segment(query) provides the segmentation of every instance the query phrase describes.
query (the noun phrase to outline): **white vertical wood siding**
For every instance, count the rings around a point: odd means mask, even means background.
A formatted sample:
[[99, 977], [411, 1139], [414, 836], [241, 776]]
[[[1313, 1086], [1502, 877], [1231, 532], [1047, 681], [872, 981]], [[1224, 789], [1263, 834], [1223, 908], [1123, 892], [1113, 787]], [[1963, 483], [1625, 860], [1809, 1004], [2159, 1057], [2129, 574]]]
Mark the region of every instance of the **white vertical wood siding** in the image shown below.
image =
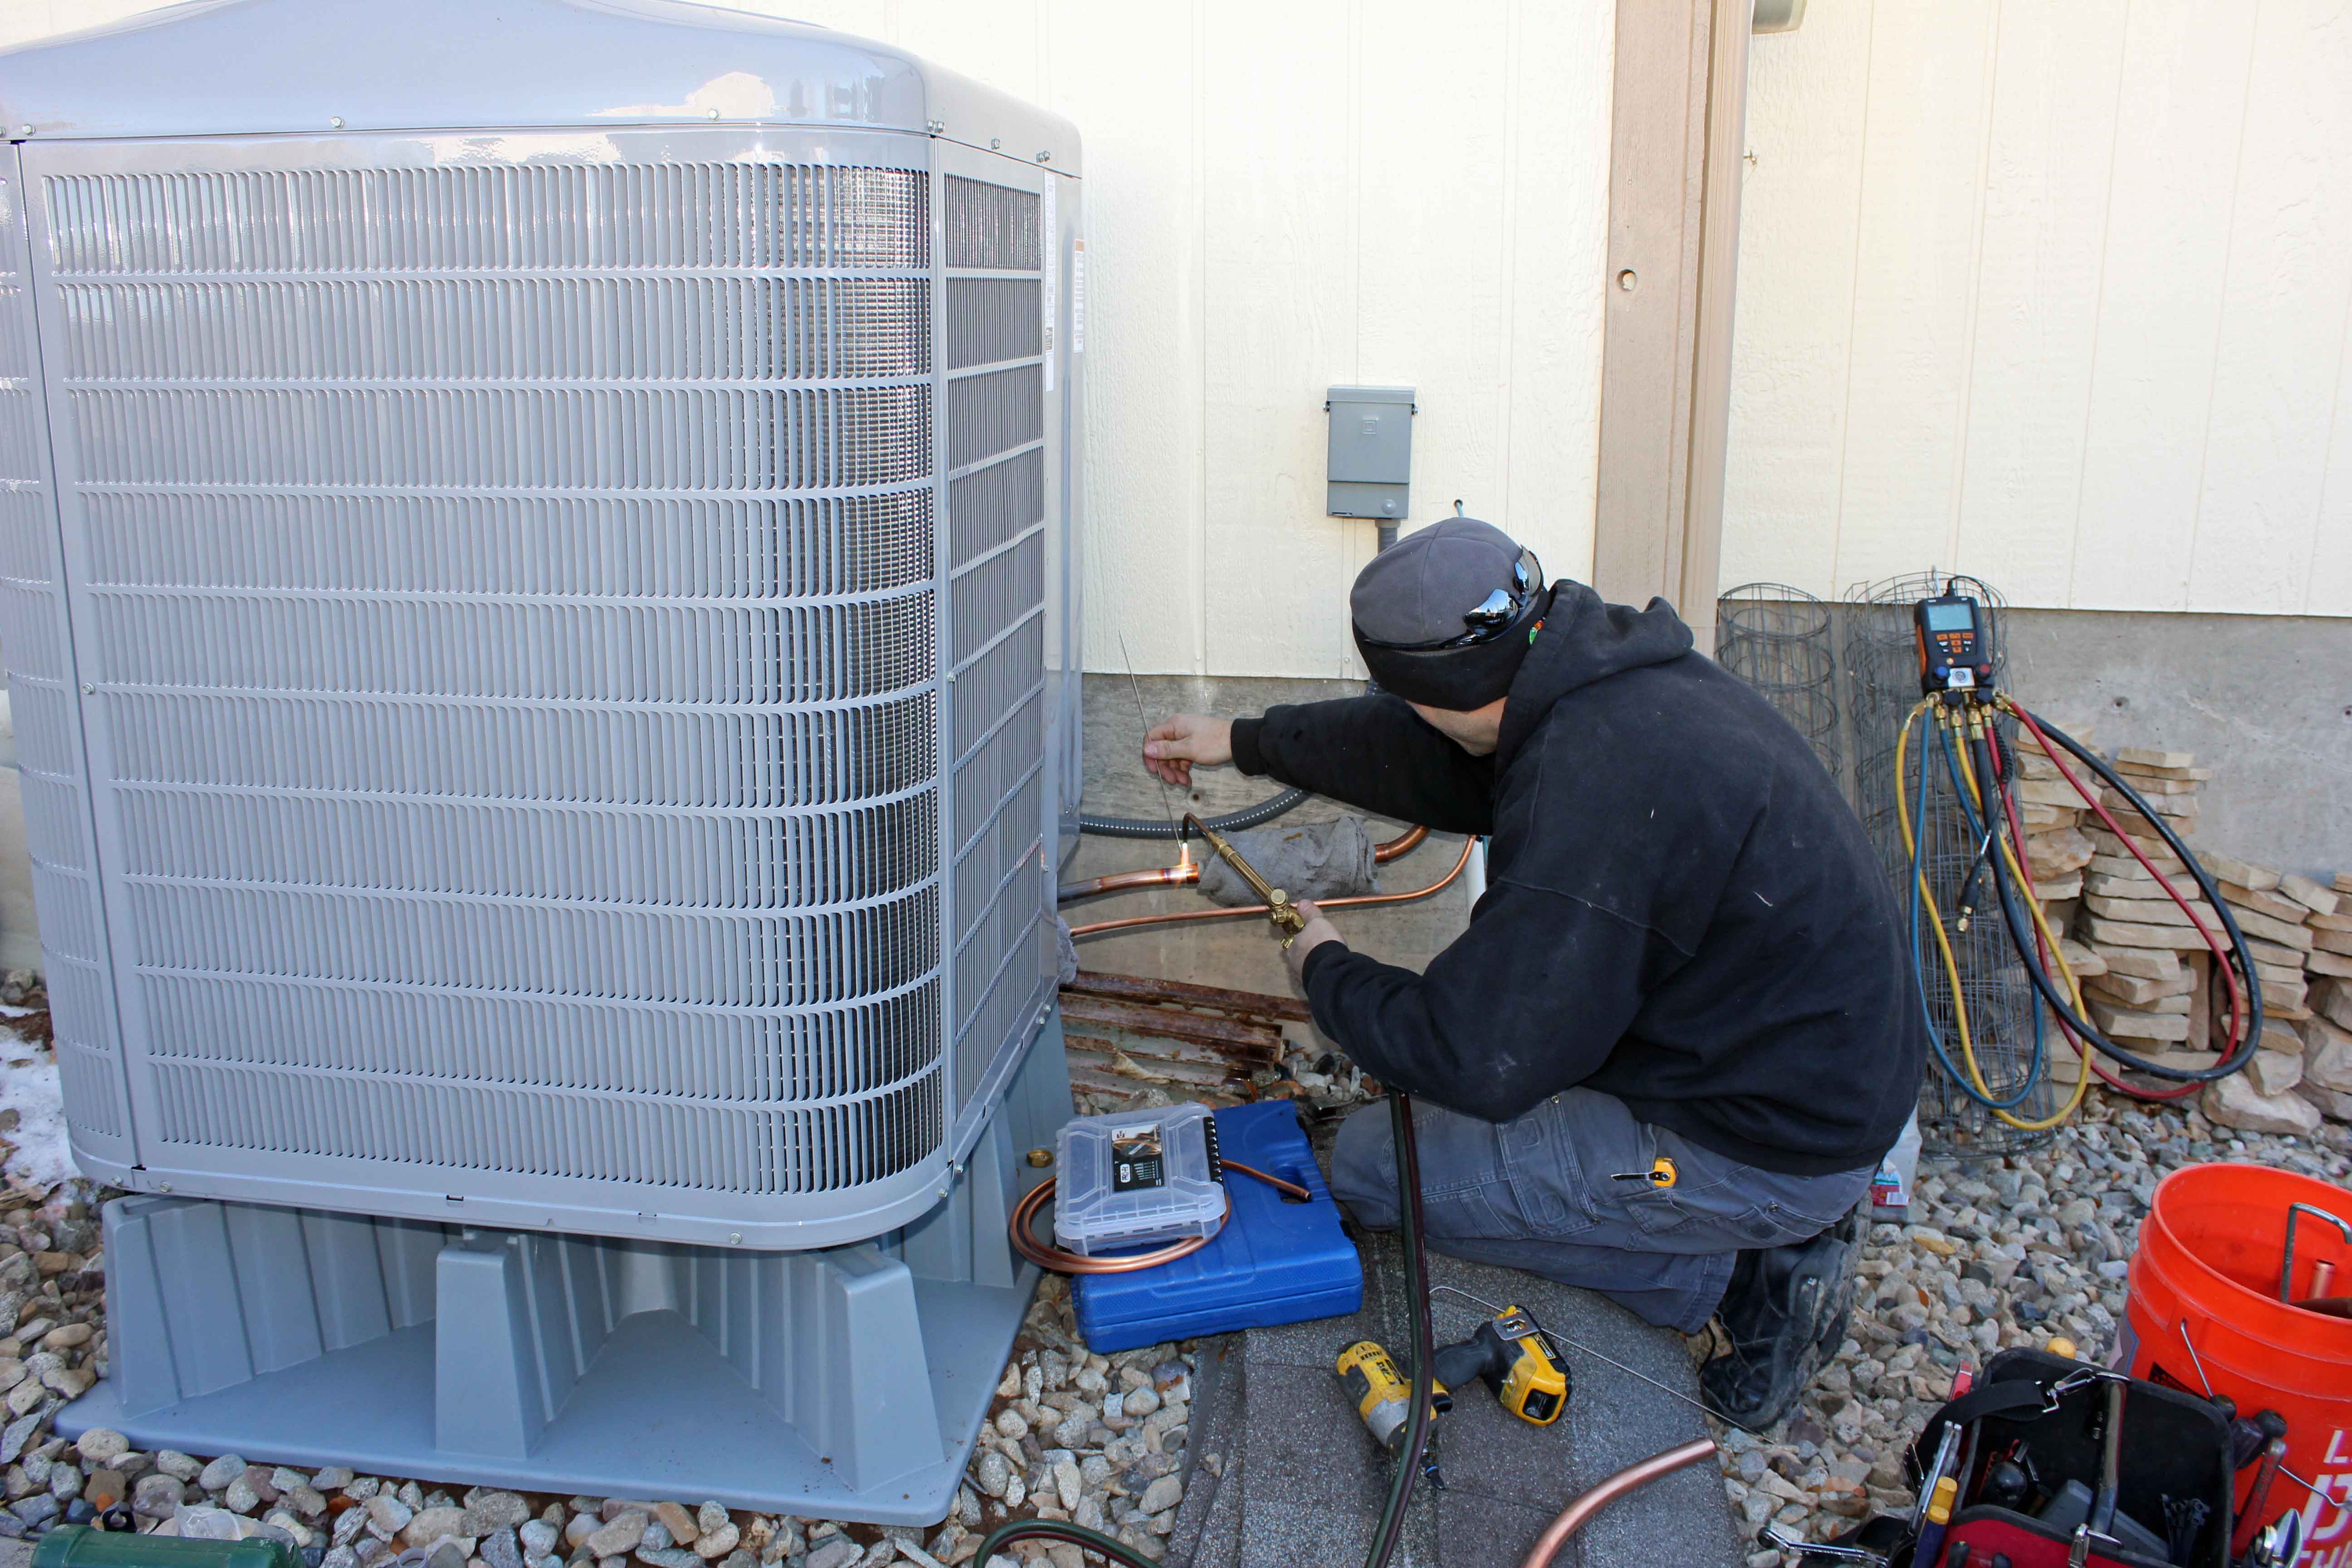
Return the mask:
[[[1475, 0], [1435, 10], [1404, 0], [1182, 0], [1147, 5], [1103, 0], [733, 0], [738, 5], [884, 39], [1070, 116], [1086, 139], [1090, 468], [1087, 500], [1089, 667], [1118, 670], [1122, 630], [1139, 671], [1324, 677], [1360, 673], [1348, 639], [1344, 593], [1374, 544], [1373, 525], [1326, 517], [1324, 388], [1332, 384], [1409, 384], [1418, 388], [1411, 528], [1447, 513], [1454, 498], [1535, 545], [1555, 574], [1590, 572], [1596, 459], [1614, 0]], [[121, 0], [0, 0], [0, 47], [147, 9]]]
[[1813, 0], [1800, 31], [1753, 41], [1723, 582], [1783, 580], [1820, 594], [1932, 565], [1976, 571], [2024, 605], [2352, 616], [2352, 5], [2341, 0]]

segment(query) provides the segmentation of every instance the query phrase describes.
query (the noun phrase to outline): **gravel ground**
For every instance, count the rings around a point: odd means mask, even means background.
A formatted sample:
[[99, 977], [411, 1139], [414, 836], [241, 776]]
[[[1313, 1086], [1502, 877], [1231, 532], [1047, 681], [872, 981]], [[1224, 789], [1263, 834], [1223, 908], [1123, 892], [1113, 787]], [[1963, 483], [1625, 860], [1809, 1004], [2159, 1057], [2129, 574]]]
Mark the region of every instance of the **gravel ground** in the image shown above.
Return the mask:
[[[1185, 1349], [1168, 1343], [1106, 1358], [1088, 1353], [1076, 1337], [1066, 1281], [1050, 1277], [1037, 1293], [950, 1519], [929, 1531], [732, 1511], [715, 1501], [551, 1497], [246, 1462], [241, 1457], [136, 1452], [120, 1434], [100, 1428], [69, 1444], [48, 1431], [55, 1411], [105, 1373], [102, 1266], [94, 1215], [104, 1193], [76, 1178], [40, 1194], [13, 1187], [0, 1235], [0, 1461], [5, 1465], [0, 1537], [24, 1538], [125, 1502], [143, 1531], [220, 1539], [278, 1534], [300, 1549], [312, 1568], [375, 1568], [414, 1550], [407, 1568], [853, 1568], [965, 1563], [987, 1529], [1012, 1516], [1074, 1519], [1157, 1557], [1183, 1496], [1179, 1467], [1188, 1430], [1192, 1363]], [[1074, 1548], [1045, 1552], [1062, 1568], [1077, 1568]]]
[[[1066, 1280], [1048, 1276], [1032, 1304], [950, 1518], [928, 1531], [731, 1511], [714, 1501], [540, 1496], [247, 1463], [239, 1457], [134, 1452], [119, 1434], [92, 1431], [72, 1447], [48, 1431], [55, 1411], [105, 1373], [106, 1337], [98, 1207], [108, 1194], [78, 1178], [38, 1186], [17, 1174], [0, 1194], [0, 1459], [5, 1469], [0, 1537], [27, 1537], [119, 1500], [151, 1531], [220, 1537], [282, 1532], [315, 1568], [377, 1568], [407, 1552], [406, 1568], [871, 1568], [968, 1563], [986, 1530], [1010, 1517], [1070, 1518], [1158, 1557], [1181, 1505], [1193, 1368], [1190, 1342], [1094, 1356], [1077, 1340]], [[1790, 1534], [1825, 1540], [1869, 1511], [1908, 1509], [1899, 1464], [1904, 1443], [1948, 1394], [1954, 1367], [2064, 1334], [2089, 1358], [2111, 1352], [2124, 1306], [2124, 1267], [2158, 1179], [2180, 1165], [2212, 1160], [2258, 1161], [2352, 1184], [2352, 1130], [2330, 1125], [2322, 1142], [2217, 1129], [2197, 1110], [2129, 1105], [2096, 1091], [2081, 1119], [2042, 1148], [2004, 1159], [1922, 1164], [1910, 1225], [1874, 1226], [1865, 1244], [1852, 1333], [1796, 1413], [1766, 1438], [1718, 1427], [1727, 1499], [1751, 1531], [1774, 1520]], [[1337, 1110], [1362, 1098], [1350, 1072], [1316, 1072], [1303, 1058], [1287, 1064], [1298, 1098]], [[1029, 1545], [1023, 1555], [1080, 1568], [1075, 1547]], [[1784, 1561], [1766, 1549], [1748, 1558], [1752, 1568]]]
[[[1034, 1300], [950, 1518], [925, 1531], [730, 1510], [715, 1501], [546, 1496], [245, 1462], [241, 1457], [138, 1452], [117, 1432], [94, 1430], [71, 1446], [49, 1430], [56, 1412], [105, 1374], [104, 1265], [98, 1212], [111, 1192], [79, 1178], [37, 1181], [34, 1130], [0, 1110], [0, 1140], [10, 1171], [0, 1204], [0, 1538], [24, 1539], [122, 1503], [146, 1531], [226, 1539], [268, 1534], [291, 1541], [312, 1568], [377, 1568], [405, 1556], [404, 1568], [875, 1568], [903, 1562], [927, 1568], [969, 1562], [986, 1531], [1009, 1517], [1066, 1518], [1111, 1533], [1156, 1559], [1183, 1497], [1179, 1466], [1188, 1431], [1192, 1365], [1188, 1347], [1166, 1343], [1107, 1358], [1088, 1353], [1076, 1334], [1066, 1280], [1048, 1276]], [[5, 1017], [0, 1073], [54, 1072], [44, 1014]], [[1024, 1553], [1077, 1568], [1075, 1548], [1029, 1546]], [[41, 1002], [12, 976], [0, 983], [0, 1003]]]
[[[1717, 1426], [1727, 1495], [1751, 1537], [1771, 1520], [1790, 1538], [1828, 1540], [1870, 1512], [1909, 1510], [1901, 1465], [1905, 1445], [1948, 1394], [1954, 1368], [2018, 1345], [2043, 1347], [2053, 1335], [2072, 1340], [2083, 1356], [2104, 1363], [2114, 1350], [2125, 1306], [2125, 1269], [2158, 1180], [2185, 1164], [2227, 1160], [2284, 1167], [2343, 1184], [2352, 1178], [2352, 1130], [2330, 1124], [2317, 1141], [2218, 1129], [2199, 1111], [2124, 1102], [2095, 1089], [2081, 1117], [2044, 1146], [2021, 1155], [1975, 1162], [1923, 1163], [1908, 1226], [1874, 1226], [1864, 1247], [1852, 1332], [1796, 1412], [1766, 1438]], [[1767, 1548], [1749, 1556], [1751, 1568], [1794, 1561]]]

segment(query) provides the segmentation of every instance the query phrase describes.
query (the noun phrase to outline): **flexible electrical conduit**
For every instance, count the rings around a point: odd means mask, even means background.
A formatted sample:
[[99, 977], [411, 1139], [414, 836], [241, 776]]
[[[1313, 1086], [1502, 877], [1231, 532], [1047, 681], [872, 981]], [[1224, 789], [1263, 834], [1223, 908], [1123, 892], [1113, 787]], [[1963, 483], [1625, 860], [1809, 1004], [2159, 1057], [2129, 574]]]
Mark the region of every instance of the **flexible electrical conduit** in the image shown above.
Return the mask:
[[[1206, 826], [1221, 834], [1229, 834], [1257, 826], [1284, 815], [1308, 798], [1308, 792], [1293, 786], [1254, 805], [1204, 820]], [[1177, 826], [1165, 821], [1100, 816], [1082, 814], [1076, 818], [1079, 832], [1089, 835], [1130, 839], [1175, 839], [1186, 837]]]

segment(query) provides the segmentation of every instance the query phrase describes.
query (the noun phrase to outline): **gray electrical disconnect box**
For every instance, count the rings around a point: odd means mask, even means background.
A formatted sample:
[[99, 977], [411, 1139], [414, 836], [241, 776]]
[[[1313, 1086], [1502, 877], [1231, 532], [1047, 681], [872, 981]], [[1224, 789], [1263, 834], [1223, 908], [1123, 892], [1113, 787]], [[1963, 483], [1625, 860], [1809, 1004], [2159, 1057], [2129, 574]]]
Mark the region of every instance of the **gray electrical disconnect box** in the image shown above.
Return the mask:
[[1328, 514], [1399, 523], [1408, 513], [1414, 389], [1408, 387], [1333, 386], [1328, 390], [1326, 408], [1328, 415]]

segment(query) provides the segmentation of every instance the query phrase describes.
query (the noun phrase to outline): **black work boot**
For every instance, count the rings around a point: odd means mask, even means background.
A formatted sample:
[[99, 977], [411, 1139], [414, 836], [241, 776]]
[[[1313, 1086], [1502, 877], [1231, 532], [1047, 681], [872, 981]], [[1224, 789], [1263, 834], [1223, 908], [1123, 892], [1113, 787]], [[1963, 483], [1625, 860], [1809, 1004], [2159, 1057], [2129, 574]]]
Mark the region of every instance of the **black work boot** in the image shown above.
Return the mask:
[[1717, 1412], [1740, 1426], [1761, 1429], [1785, 1416], [1820, 1366], [1833, 1354], [1847, 1331], [1853, 1297], [1854, 1268], [1864, 1226], [1859, 1205], [1836, 1225], [1807, 1242], [1740, 1252], [1717, 1316], [1731, 1347], [1703, 1363], [1698, 1377], [1707, 1402]]

